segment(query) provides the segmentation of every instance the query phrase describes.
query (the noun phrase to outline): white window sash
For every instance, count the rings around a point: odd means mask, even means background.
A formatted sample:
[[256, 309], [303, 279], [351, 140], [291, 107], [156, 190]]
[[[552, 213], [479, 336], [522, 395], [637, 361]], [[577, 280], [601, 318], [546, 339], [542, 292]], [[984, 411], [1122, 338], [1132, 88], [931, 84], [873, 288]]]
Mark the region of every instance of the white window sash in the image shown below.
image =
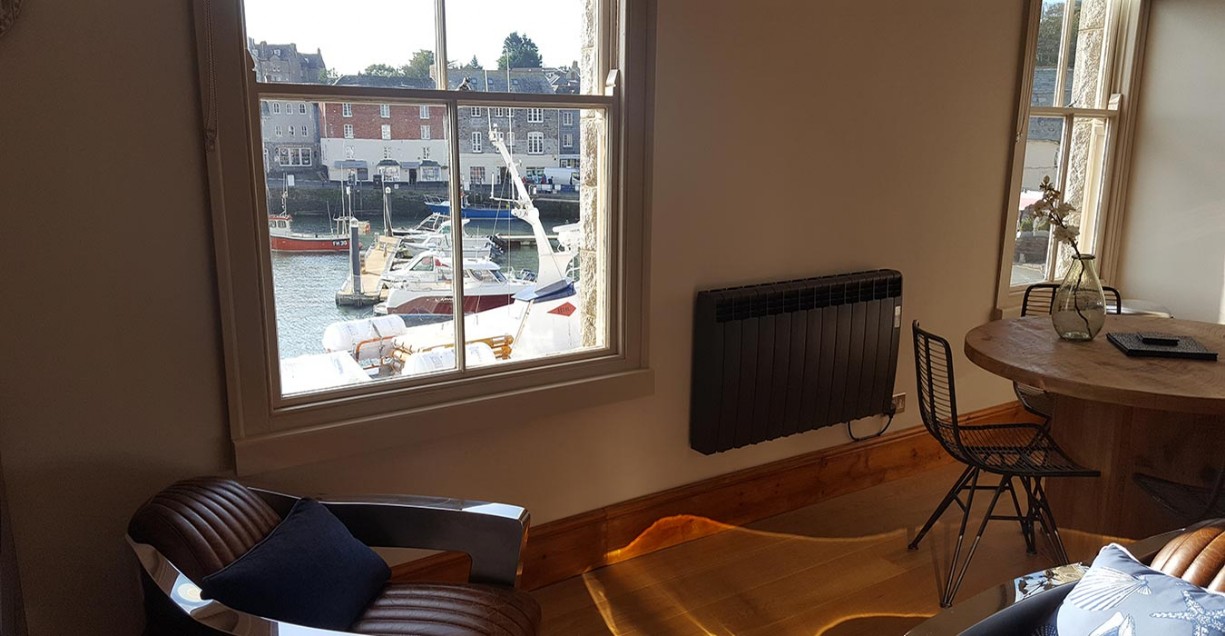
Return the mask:
[[[219, 90], [203, 96], [215, 115], [205, 124], [221, 143], [206, 143], [210, 164], [209, 182], [216, 230], [227, 238], [219, 243], [218, 261], [232, 433], [240, 472], [246, 473], [329, 454], [324, 439], [353, 430], [391, 432], [368, 440], [379, 445], [406, 441], [400, 433], [423, 429], [404, 425], [420, 407], [458, 404], [475, 399], [506, 405], [504, 396], [559, 396], [558, 409], [580, 407], [572, 396], [627, 395], [649, 391], [649, 373], [645, 371], [641, 281], [644, 160], [621, 160], [624, 151], [643, 158], [646, 139], [646, 36], [649, 19], [646, 2], [627, 0], [616, 20], [609, 14], [601, 15], [601, 47], [634, 72], [611, 73], [605, 60], [596, 76], [611, 78], [604, 93], [591, 95], [514, 94], [263, 83], [232, 69], [242, 68], [242, 47], [230, 46], [230, 38], [242, 37], [241, 3], [195, 1], [201, 71]], [[387, 102], [426, 103], [443, 109], [450, 166], [459, 166], [457, 107], [597, 109], [607, 112], [604, 158], [599, 178], [608, 253], [607, 341], [604, 349], [469, 370], [455, 374], [353, 387], [289, 398], [280, 395], [279, 371], [266, 247], [257, 241], [267, 230], [256, 202], [267, 198], [262, 167], [249, 160], [259, 143], [258, 113], [250, 113], [250, 105], [269, 98], [352, 103]], [[608, 47], [613, 24], [625, 25], [633, 47]], [[617, 82], [630, 77], [633, 99], [624, 99]], [[459, 189], [459, 179], [450, 179], [453, 192]], [[238, 254], [260, 254], [254, 262]], [[439, 77], [445, 77], [445, 64], [439, 64]], [[413, 389], [430, 386], [428, 395]], [[633, 126], [621, 126], [626, 117]]]

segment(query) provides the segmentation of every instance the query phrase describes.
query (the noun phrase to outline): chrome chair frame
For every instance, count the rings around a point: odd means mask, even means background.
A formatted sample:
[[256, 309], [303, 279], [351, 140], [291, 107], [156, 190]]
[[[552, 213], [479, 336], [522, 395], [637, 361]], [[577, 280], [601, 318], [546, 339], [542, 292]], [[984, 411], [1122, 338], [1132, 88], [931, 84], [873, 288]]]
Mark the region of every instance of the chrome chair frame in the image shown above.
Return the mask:
[[[411, 495], [375, 495], [354, 497], [323, 497], [319, 499], [346, 527], [355, 538], [369, 546], [457, 551], [466, 553], [472, 558], [469, 582], [514, 587], [521, 572], [521, 559], [530, 523], [530, 515], [525, 508], [507, 504]], [[128, 535], [127, 541], [140, 563], [148, 623], [145, 634], [214, 635], [291, 634], [305, 636], [343, 635], [352, 633], [313, 628], [266, 618], [232, 609], [216, 601], [201, 598], [199, 587], [154, 546], [135, 541]], [[283, 517], [300, 497], [248, 487]]]

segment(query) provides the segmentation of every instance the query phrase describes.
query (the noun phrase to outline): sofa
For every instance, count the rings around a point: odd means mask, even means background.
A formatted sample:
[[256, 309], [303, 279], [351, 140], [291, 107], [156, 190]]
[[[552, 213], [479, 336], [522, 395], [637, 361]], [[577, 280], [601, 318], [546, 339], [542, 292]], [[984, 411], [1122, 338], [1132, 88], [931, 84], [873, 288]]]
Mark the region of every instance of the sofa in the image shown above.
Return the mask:
[[[1054, 629], [1054, 618], [1091, 570], [1089, 564], [1069, 564], [1021, 577], [979, 594], [938, 614], [907, 632], [907, 636], [941, 636], [953, 634], [968, 636], [993, 636], [1049, 634], [1071, 635]], [[1185, 529], [1162, 534], [1138, 542], [1127, 548], [1136, 559], [1156, 571], [1211, 592], [1225, 592], [1225, 518], [1201, 522]], [[1105, 633], [1131, 633], [1126, 628]], [[1141, 594], [1150, 594], [1145, 588]]]

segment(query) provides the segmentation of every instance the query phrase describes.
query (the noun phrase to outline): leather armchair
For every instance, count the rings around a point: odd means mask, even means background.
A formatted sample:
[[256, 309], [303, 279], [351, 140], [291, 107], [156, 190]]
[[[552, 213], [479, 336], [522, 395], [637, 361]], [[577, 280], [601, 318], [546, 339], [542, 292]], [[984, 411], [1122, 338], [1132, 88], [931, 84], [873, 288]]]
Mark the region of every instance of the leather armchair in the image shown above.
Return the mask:
[[[944, 611], [915, 627], [906, 636], [933, 636], [951, 634], [966, 636], [985, 636], [1007, 634], [1032, 634], [1060, 605], [1083, 574], [1084, 569], [1074, 564], [1023, 577], [1031, 583], [1038, 581], [1042, 591], [1019, 598], [1017, 581], [1010, 581], [996, 588], [988, 590]], [[1180, 530], [1151, 537], [1130, 546], [1129, 551], [1152, 568], [1213, 591], [1225, 592], [1225, 519], [1214, 519]]]
[[423, 634], [461, 636], [492, 634], [529, 635], [537, 633], [541, 616], [539, 605], [526, 593], [515, 589], [530, 517], [524, 508], [505, 504], [415, 496], [386, 495], [355, 498], [319, 498], [356, 538], [370, 546], [462, 551], [471, 556], [472, 564], [468, 584], [388, 584], [348, 633], [304, 627], [236, 611], [217, 602], [200, 598], [199, 580], [233, 562], [266, 537], [299, 498], [294, 496], [245, 486], [229, 479], [197, 478], [176, 483], [151, 498], [131, 518], [127, 538], [141, 565], [147, 621], [146, 634], [324, 635], [351, 634]]

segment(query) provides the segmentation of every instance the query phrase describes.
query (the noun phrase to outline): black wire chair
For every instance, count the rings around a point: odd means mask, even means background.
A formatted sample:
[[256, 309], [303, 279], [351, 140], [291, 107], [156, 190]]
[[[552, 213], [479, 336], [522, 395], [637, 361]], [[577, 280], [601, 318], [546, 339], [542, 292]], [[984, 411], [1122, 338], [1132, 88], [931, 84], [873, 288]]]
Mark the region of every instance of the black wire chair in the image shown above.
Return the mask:
[[[1037, 283], [1026, 288], [1021, 308], [1021, 316], [1044, 314], [1051, 314], [1055, 292], [1061, 285], [1053, 283]], [[1053, 410], [1053, 402], [1049, 394], [1039, 388], [1024, 384], [1013, 382], [1014, 392], [1023, 407], [1029, 412], [1044, 418], [1049, 423]], [[1122, 310], [1121, 294], [1115, 287], [1103, 286], [1107, 313], [1120, 314]]]
[[1202, 486], [1177, 482], [1142, 473], [1133, 474], [1133, 480], [1160, 505], [1173, 515], [1181, 525], [1189, 525], [1202, 520], [1212, 518], [1225, 517], [1225, 498], [1222, 493], [1225, 488], [1225, 466], [1221, 466], [1214, 481], [1210, 486]]
[[[1059, 448], [1043, 426], [1027, 423], [964, 425], [958, 422], [951, 350], [947, 340], [923, 330], [916, 320], [913, 324], [916, 372], [920, 414], [927, 429], [953, 458], [967, 466], [908, 547], [913, 551], [949, 506], [955, 502], [963, 511], [956, 547], [953, 553], [946, 584], [941, 594], [941, 607], [949, 607], [964, 578], [988, 522], [994, 520], [1018, 521], [1029, 554], [1036, 553], [1035, 528], [1040, 526], [1059, 563], [1069, 562], [1042, 484], [1044, 477], [1094, 477], [1101, 473], [1078, 465]], [[985, 515], [958, 570], [967, 524], [977, 490], [994, 490]], [[993, 510], [1005, 491], [1010, 496], [1016, 515], [996, 515]], [[1001, 476], [997, 485], [978, 484], [983, 471]], [[1023, 513], [1015, 483], [1019, 483], [1025, 495], [1027, 509]], [[967, 494], [964, 503], [961, 496], [964, 490]]]

